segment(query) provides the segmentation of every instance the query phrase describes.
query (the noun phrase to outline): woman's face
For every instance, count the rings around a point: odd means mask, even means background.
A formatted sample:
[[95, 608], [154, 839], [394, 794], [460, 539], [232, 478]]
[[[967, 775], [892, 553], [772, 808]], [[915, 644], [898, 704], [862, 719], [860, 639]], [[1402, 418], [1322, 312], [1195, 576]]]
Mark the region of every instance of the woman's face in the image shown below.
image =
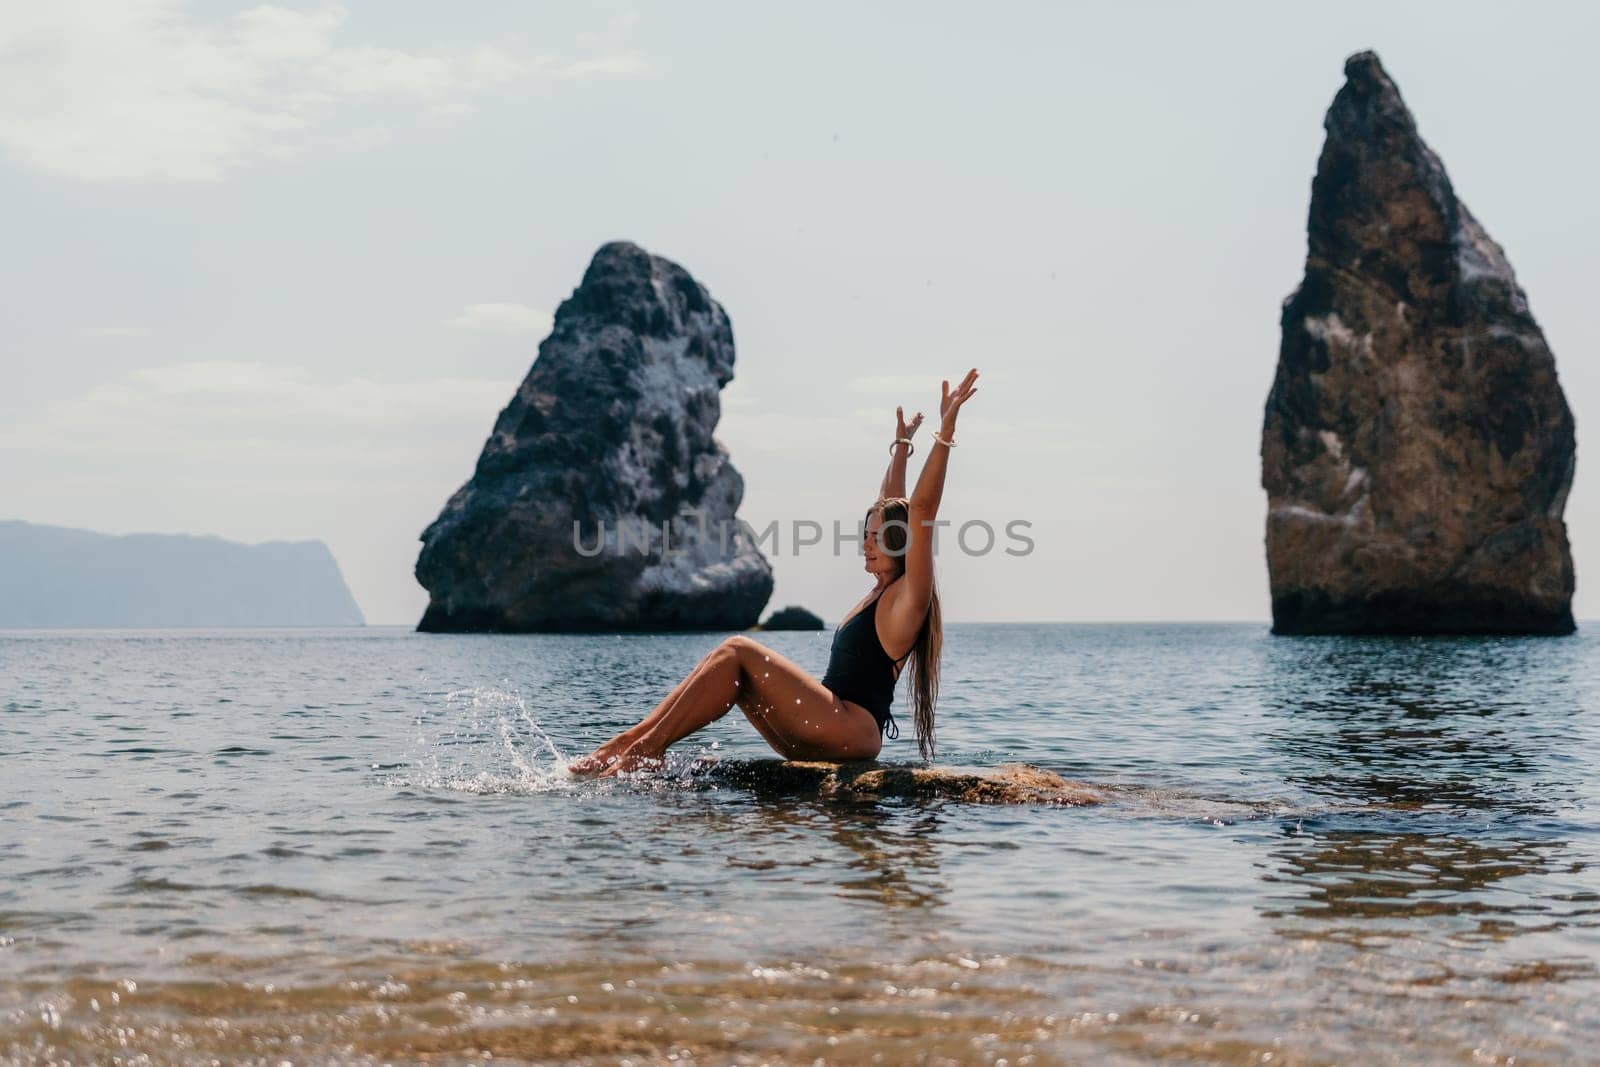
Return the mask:
[[884, 550], [880, 541], [883, 519], [882, 510], [874, 510], [869, 515], [866, 522], [863, 549], [865, 560], [864, 567], [867, 572], [875, 575], [884, 574], [894, 576], [898, 568], [898, 559]]

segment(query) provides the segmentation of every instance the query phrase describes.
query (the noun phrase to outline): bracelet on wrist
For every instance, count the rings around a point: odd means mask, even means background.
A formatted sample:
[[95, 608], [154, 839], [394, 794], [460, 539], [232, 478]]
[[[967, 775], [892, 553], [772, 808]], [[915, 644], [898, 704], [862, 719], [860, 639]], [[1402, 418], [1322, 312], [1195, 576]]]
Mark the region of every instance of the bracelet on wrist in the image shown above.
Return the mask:
[[903, 443], [907, 445], [908, 450], [906, 454], [908, 457], [914, 454], [914, 445], [910, 438], [901, 437], [896, 439], [891, 445], [890, 452], [892, 456], [896, 445]]
[[956, 443], [952, 440], [954, 438], [948, 439], [941, 437], [938, 433], [934, 433], [932, 438], [934, 442], [945, 445], [950, 448], [956, 447]]

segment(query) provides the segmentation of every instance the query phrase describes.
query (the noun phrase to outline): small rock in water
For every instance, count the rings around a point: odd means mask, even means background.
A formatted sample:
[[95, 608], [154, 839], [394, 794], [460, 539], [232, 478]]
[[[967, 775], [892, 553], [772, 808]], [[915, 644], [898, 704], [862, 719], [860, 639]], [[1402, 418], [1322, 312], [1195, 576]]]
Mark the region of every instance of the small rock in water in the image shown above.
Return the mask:
[[802, 607], [795, 605], [789, 605], [770, 614], [758, 629], [765, 631], [819, 631], [825, 629], [825, 623], [822, 618]]

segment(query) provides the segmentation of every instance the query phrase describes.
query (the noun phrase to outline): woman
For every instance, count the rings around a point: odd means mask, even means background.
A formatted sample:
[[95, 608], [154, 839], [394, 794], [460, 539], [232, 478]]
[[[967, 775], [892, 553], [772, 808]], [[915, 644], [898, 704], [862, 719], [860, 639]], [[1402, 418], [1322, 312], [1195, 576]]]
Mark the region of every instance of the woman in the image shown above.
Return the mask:
[[879, 499], [868, 512], [863, 543], [866, 570], [875, 578], [874, 587], [835, 632], [828, 669], [820, 683], [783, 655], [741, 634], [725, 639], [642, 721], [569, 764], [571, 773], [605, 776], [661, 762], [668, 747], [715, 720], [737, 704], [772, 747], [785, 758], [838, 761], [874, 759], [880, 752], [885, 731], [895, 724], [889, 709], [904, 661], [913, 656], [915, 722], [921, 756], [931, 760], [934, 749], [934, 718], [942, 629], [933, 569], [933, 533], [958, 412], [976, 391], [975, 367], [953, 391], [944, 380], [940, 405], [941, 425], [911, 498], [905, 498], [905, 465], [921, 413], [908, 425], [897, 407], [897, 432]]

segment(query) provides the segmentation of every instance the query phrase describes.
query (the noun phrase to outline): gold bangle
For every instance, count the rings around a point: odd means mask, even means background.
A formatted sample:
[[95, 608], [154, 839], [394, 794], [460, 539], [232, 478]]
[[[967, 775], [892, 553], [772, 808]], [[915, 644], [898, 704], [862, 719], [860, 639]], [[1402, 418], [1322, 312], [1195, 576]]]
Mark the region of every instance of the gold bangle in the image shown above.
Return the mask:
[[908, 447], [907, 458], [914, 454], [914, 443], [908, 438], [897, 438], [891, 445], [890, 452], [892, 456], [895, 446], [901, 443], [905, 443]]
[[950, 448], [956, 447], [956, 443], [952, 439], [948, 440], [935, 433], [933, 435], [933, 441], [940, 444], [943, 444]]

